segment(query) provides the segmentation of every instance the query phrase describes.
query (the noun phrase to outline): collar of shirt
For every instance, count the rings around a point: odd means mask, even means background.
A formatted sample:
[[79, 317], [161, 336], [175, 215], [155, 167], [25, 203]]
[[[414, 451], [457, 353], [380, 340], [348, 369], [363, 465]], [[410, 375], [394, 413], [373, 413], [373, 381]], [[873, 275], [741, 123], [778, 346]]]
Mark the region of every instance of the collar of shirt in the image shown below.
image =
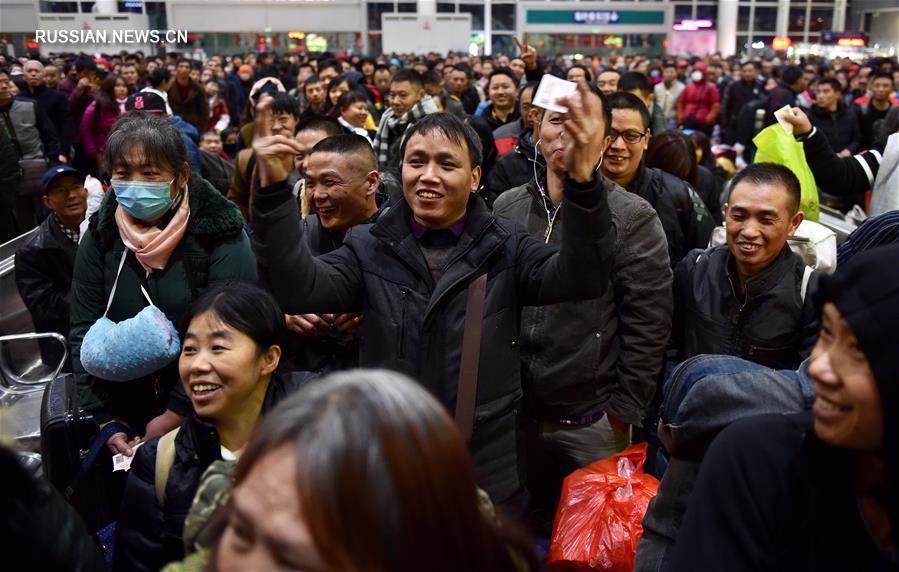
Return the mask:
[[467, 211], [461, 218], [446, 229], [436, 230], [428, 228], [414, 219], [414, 215], [410, 215], [410, 222], [413, 234], [418, 241], [432, 242], [432, 239], [438, 239], [442, 235], [446, 236], [454, 242], [461, 236], [464, 231], [467, 221], [468, 215]]
[[55, 214], [53, 216], [55, 222], [62, 232], [71, 240], [76, 244], [78, 244], [80, 237], [80, 230], [72, 230], [65, 226]]

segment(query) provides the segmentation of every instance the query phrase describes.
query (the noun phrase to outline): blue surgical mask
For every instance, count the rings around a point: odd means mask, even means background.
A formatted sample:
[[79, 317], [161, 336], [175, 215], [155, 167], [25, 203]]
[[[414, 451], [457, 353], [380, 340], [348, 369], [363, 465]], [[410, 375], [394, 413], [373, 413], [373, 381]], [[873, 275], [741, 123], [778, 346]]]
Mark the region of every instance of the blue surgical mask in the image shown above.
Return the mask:
[[111, 180], [111, 186], [115, 193], [117, 201], [128, 214], [141, 221], [152, 221], [158, 219], [170, 209], [173, 202], [170, 191], [173, 180], [166, 182], [119, 180]]
[[658, 70], [653, 70], [650, 72], [650, 76], [654, 78], [659, 77], [660, 73]]

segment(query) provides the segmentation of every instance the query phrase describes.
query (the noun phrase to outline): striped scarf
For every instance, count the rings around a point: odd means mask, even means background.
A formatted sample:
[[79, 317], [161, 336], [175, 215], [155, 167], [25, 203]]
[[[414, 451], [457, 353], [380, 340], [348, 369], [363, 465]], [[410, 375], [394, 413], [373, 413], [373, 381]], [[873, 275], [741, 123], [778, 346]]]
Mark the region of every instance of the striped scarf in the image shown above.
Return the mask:
[[439, 110], [431, 97], [426, 95], [401, 117], [397, 118], [394, 113], [392, 108], [388, 108], [382, 116], [373, 144], [374, 148], [378, 155], [378, 163], [381, 170], [387, 169], [388, 155], [390, 144], [390, 131], [401, 129], [404, 138], [407, 129], [418, 120], [427, 115], [439, 112]]

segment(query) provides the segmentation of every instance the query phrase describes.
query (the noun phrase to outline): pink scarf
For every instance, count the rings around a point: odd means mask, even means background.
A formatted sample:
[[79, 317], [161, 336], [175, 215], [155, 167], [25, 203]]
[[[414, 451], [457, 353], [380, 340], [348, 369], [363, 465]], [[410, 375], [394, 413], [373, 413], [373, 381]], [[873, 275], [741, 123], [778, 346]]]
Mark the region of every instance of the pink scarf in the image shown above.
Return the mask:
[[121, 238], [128, 249], [132, 250], [143, 268], [148, 272], [164, 269], [173, 251], [181, 241], [186, 230], [190, 214], [187, 188], [185, 188], [180, 205], [168, 225], [163, 230], [156, 226], [147, 226], [124, 211], [119, 205], [115, 213], [115, 218]]

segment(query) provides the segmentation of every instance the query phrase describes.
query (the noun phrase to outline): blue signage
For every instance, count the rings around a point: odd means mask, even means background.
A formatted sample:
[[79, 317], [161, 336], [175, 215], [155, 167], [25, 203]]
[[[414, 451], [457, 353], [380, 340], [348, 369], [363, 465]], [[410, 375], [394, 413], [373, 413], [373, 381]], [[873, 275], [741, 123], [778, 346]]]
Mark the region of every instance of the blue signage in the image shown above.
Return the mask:
[[575, 23], [598, 24], [610, 24], [617, 23], [619, 19], [619, 15], [618, 11], [599, 10], [581, 10], [573, 12], [573, 19]]

